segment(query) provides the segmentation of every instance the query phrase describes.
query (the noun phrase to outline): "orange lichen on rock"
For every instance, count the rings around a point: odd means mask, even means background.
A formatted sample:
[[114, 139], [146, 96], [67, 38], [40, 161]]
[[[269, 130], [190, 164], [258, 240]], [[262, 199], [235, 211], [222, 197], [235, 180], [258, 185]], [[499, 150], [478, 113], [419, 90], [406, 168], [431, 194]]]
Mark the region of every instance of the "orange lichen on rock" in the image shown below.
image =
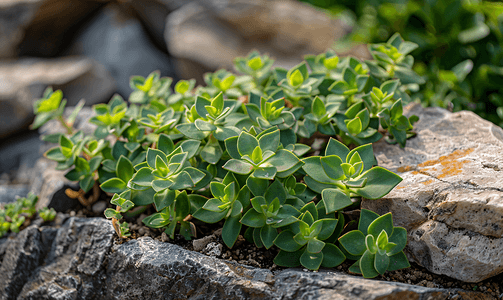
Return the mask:
[[[417, 165], [418, 166], [408, 166], [400, 167], [396, 170], [402, 173], [412, 171], [413, 175], [421, 174], [431, 176], [433, 176], [438, 179], [443, 178], [449, 176], [453, 176], [461, 173], [463, 165], [469, 162], [469, 160], [458, 161], [458, 159], [468, 155], [475, 150], [472, 148], [463, 150], [457, 150], [450, 154], [439, 158], [435, 160], [430, 160]], [[436, 176], [429, 173], [437, 171], [437, 168], [426, 168], [437, 164], [441, 165], [440, 175]], [[430, 180], [422, 182], [423, 184], [427, 185], [435, 181], [431, 178]]]
[[397, 171], [402, 173], [410, 171], [415, 170], [415, 167], [413, 166], [405, 166], [403, 167], [399, 167], [397, 170]]

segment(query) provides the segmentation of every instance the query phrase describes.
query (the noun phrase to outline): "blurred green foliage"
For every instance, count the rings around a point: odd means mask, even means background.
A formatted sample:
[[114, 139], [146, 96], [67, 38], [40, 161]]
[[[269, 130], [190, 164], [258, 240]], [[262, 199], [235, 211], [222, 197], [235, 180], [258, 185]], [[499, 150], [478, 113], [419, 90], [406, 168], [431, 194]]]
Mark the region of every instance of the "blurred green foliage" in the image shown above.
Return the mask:
[[353, 32], [347, 36], [345, 40], [335, 45], [336, 50], [363, 43], [385, 42], [394, 32], [399, 32], [404, 39], [418, 44], [419, 48], [412, 53], [416, 60], [414, 70], [427, 81], [411, 99], [419, 99], [426, 106], [440, 106], [454, 111], [471, 110], [496, 124], [503, 126], [503, 3], [499, 1], [463, 0], [301, 0], [312, 5], [326, 9], [332, 14], [342, 18], [354, 26]]

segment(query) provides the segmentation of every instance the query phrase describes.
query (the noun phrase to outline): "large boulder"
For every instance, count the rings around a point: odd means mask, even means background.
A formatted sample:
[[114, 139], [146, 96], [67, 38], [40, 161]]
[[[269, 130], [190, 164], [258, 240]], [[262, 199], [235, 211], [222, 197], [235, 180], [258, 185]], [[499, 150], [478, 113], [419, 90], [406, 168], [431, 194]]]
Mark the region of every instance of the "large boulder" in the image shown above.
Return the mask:
[[92, 59], [81, 57], [67, 57], [54, 59], [40, 59], [30, 58], [0, 63], [0, 113], [0, 139], [26, 127], [33, 120], [33, 103], [36, 98], [40, 98], [46, 86], [52, 85], [54, 89], [61, 89], [68, 100], [68, 105], [74, 105], [83, 97], [88, 105], [108, 101], [115, 90], [115, 82], [105, 68]]
[[105, 66], [117, 83], [117, 90], [123, 97], [127, 98], [132, 91], [129, 85], [129, 80], [130, 76], [137, 75], [146, 76], [153, 71], [160, 70], [162, 76], [172, 76], [174, 75], [168, 55], [155, 47], [148, 37], [140, 22], [135, 18], [126, 12], [122, 7], [115, 4], [110, 4], [104, 8], [95, 16], [76, 34], [74, 43], [69, 48], [66, 53], [76, 55], [81, 55], [92, 58]]
[[319, 54], [332, 47], [335, 41], [345, 35], [351, 28], [340, 20], [333, 20], [324, 12], [297, 1], [238, 0], [228, 1], [194, 1], [187, 4], [167, 16], [165, 38], [170, 53], [176, 58], [176, 64], [182, 78], [195, 77], [200, 80], [204, 71], [220, 68], [233, 69], [232, 60], [238, 56], [246, 56], [253, 48], [267, 54], [276, 59], [276, 65], [281, 67], [290, 68], [299, 63], [304, 54]]
[[0, 58], [8, 58], [16, 56], [18, 46], [24, 37], [26, 29], [34, 17], [38, 9], [44, 0], [2, 0], [0, 3]]
[[379, 200], [365, 200], [362, 206], [381, 214], [392, 211], [395, 225], [406, 227], [409, 240], [407, 249], [410, 259], [425, 267], [433, 273], [446, 275], [467, 282], [477, 282], [503, 272], [503, 129], [468, 111], [452, 113], [440, 108], [423, 108], [418, 104], [406, 108], [404, 113], [419, 115], [419, 121], [414, 125], [417, 136], [408, 140], [405, 149], [382, 142], [374, 144], [374, 151], [379, 165], [399, 174], [404, 179], [395, 189], [384, 198]]
[[84, 219], [70, 218], [59, 228], [33, 225], [14, 237], [0, 239], [0, 299], [169, 299], [369, 299], [460, 299], [491, 299], [480, 293], [449, 289], [429, 288], [385, 281], [370, 280], [327, 270], [316, 272], [305, 272], [298, 269], [289, 269], [276, 272], [251, 267], [189, 251], [175, 245], [161, 242], [145, 237], [119, 244], [113, 242], [114, 231], [110, 222], [101, 218]]

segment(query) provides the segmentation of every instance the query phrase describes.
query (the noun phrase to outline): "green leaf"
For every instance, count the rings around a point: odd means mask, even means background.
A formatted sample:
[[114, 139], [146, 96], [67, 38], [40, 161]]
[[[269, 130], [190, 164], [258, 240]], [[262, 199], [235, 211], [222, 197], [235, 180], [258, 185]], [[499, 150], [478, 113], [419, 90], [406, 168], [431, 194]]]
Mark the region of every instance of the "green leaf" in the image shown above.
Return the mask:
[[374, 238], [377, 238], [383, 229], [387, 234], [390, 237], [393, 233], [394, 228], [393, 225], [392, 215], [391, 213], [387, 213], [387, 214], [381, 216], [376, 219], [369, 225], [368, 230], [368, 234], [370, 234], [374, 236]]
[[373, 278], [379, 275], [379, 274], [375, 269], [374, 265], [375, 255], [370, 253], [369, 251], [366, 251], [360, 259], [360, 269], [364, 278]]
[[369, 234], [369, 235], [366, 236], [365, 241], [367, 250], [374, 254], [379, 250], [376, 244], [375, 240], [373, 236]]
[[119, 178], [112, 178], [100, 184], [100, 188], [104, 191], [108, 193], [120, 193], [127, 189], [127, 185], [124, 181]]
[[144, 168], [139, 169], [137, 173], [135, 174], [131, 180], [131, 182], [137, 185], [146, 187], [150, 187], [155, 179], [155, 178], [152, 174], [152, 173], [151, 169], [147, 167], [142, 167]]
[[315, 238], [312, 239], [307, 242], [307, 249], [306, 247], [307, 252], [312, 253], [320, 253], [325, 245], [325, 243]]
[[325, 240], [327, 239], [333, 234], [336, 227], [338, 223], [338, 219], [330, 219], [326, 218], [328, 219], [323, 219], [316, 221], [322, 223], [322, 228], [318, 235], [318, 239], [321, 240]]
[[361, 209], [360, 217], [358, 226], [358, 230], [362, 232], [365, 236], [368, 234], [368, 228], [373, 221], [378, 218], [380, 216], [376, 213], [366, 209]]
[[267, 161], [267, 165], [268, 163], [276, 168], [278, 172], [283, 172], [288, 170], [292, 168], [297, 165], [297, 164], [300, 160], [299, 159], [296, 155], [289, 151], [284, 149], [281, 149], [276, 152], [276, 154]]
[[245, 214], [240, 221], [243, 224], [250, 227], [259, 228], [264, 226], [266, 221], [264, 215], [258, 212], [254, 209], [249, 209]]
[[322, 267], [332, 268], [337, 266], [341, 264], [346, 258], [345, 256], [340, 249], [336, 246], [332, 244], [326, 243], [322, 251], [323, 256], [323, 260], [321, 264]]
[[242, 175], [246, 175], [250, 173], [253, 169], [253, 165], [247, 162], [240, 160], [235, 159], [231, 159], [225, 163], [222, 168], [231, 172]]
[[237, 147], [240, 154], [242, 156], [246, 155], [251, 156], [253, 152], [253, 151], [259, 144], [258, 140], [253, 136], [247, 132], [243, 131], [239, 136], [238, 138]]
[[375, 270], [382, 275], [383, 274], [385, 273], [389, 265], [390, 260], [389, 256], [385, 253], [381, 255], [378, 251], [375, 255], [374, 266]]
[[257, 168], [250, 176], [261, 179], [273, 180], [276, 175], [277, 171], [278, 170], [274, 167], [266, 167], [264, 168]]
[[355, 135], [359, 134], [362, 130], [362, 123], [359, 117], [357, 117], [351, 120], [346, 123], [347, 128], [350, 134]]
[[406, 245], [407, 243], [407, 233], [405, 228], [401, 227], [394, 227], [393, 232], [393, 233], [389, 238], [389, 242], [392, 243], [396, 244], [396, 245], [392, 250], [387, 252], [387, 255], [390, 256], [394, 255], [402, 251]]
[[321, 164], [327, 176], [334, 180], [340, 180], [344, 179], [344, 171], [341, 166], [342, 162], [341, 158], [335, 155], [331, 155], [329, 156], [321, 157]]
[[387, 170], [381, 167], [375, 167], [362, 174], [362, 178], [367, 178], [367, 184], [362, 188], [356, 188], [354, 189], [357, 194], [365, 198], [370, 199], [378, 199], [389, 193], [392, 189], [402, 181], [402, 178], [394, 173]]
[[318, 270], [323, 260], [323, 254], [321, 251], [318, 253], [311, 253], [307, 251], [303, 251], [305, 252], [301, 255], [300, 260], [301, 265], [305, 267], [310, 270]]
[[339, 239], [340, 244], [343, 246], [346, 251], [353, 255], [362, 255], [366, 250], [365, 237], [362, 232], [357, 230], [354, 230], [347, 233], [341, 237]]
[[280, 141], [280, 132], [279, 130], [275, 130], [271, 132], [263, 135], [259, 138], [259, 144], [262, 151], [264, 152], [267, 150], [269, 150], [275, 153], [278, 149]]
[[255, 196], [263, 196], [268, 188], [269, 184], [268, 180], [264, 179], [256, 178], [252, 177], [248, 177], [246, 181], [246, 185], [247, 185], [251, 193]]
[[325, 155], [327, 156], [332, 155], [336, 155], [340, 157], [341, 158], [345, 158], [347, 157], [350, 150], [343, 144], [337, 140], [333, 138], [330, 138], [325, 151]]
[[276, 257], [275, 257], [273, 262], [277, 265], [279, 266], [288, 267], [296, 267], [300, 265], [300, 258], [304, 251], [300, 250], [293, 252], [289, 252], [281, 250], [280, 250]]
[[223, 150], [221, 149], [220, 145], [216, 139], [212, 141], [210, 138], [210, 142], [206, 144], [203, 148], [200, 153], [201, 158], [205, 161], [211, 164], [215, 164], [219, 161], [223, 154]]
[[294, 87], [298, 87], [299, 86], [304, 82], [304, 78], [301, 72], [297, 69], [293, 73], [292, 72], [288, 78], [288, 82], [290, 86]]
[[237, 217], [231, 217], [227, 218], [224, 224], [222, 231], [222, 238], [225, 244], [230, 248], [233, 246], [241, 230], [242, 224], [239, 222], [240, 216], [235, 216]]
[[273, 245], [274, 241], [278, 235], [277, 229], [270, 226], [266, 225], [262, 227], [260, 231], [260, 235], [262, 242], [266, 249], [268, 249]]
[[154, 195], [154, 201], [155, 207], [157, 211], [160, 211], [169, 206], [173, 203], [176, 197], [176, 191], [174, 190], [165, 189], [164, 191], [158, 192]]
[[93, 186], [95, 184], [95, 180], [93, 179], [93, 175], [90, 175], [83, 178], [83, 179], [79, 181], [79, 185], [82, 190], [87, 193]]
[[389, 262], [388, 271], [393, 271], [401, 269], [410, 267], [410, 265], [405, 255], [402, 251], [389, 257], [390, 261]]
[[320, 99], [317, 95], [313, 101], [311, 111], [319, 118], [323, 117], [326, 113], [326, 110], [325, 105], [321, 99]]
[[118, 161], [116, 169], [116, 173], [119, 178], [125, 183], [129, 182], [133, 176], [135, 172], [134, 168], [130, 160], [125, 157], [121, 155], [121, 156]]
[[295, 234], [291, 231], [289, 230], [285, 230], [287, 231], [282, 231], [276, 238], [274, 241], [275, 245], [282, 250], [289, 252], [294, 252], [300, 249], [302, 246], [296, 242], [295, 243], [294, 236]]
[[322, 199], [326, 209], [326, 213], [328, 214], [352, 205], [353, 203], [348, 195], [338, 189], [324, 189], [322, 192]]
[[193, 217], [206, 223], [210, 223], [210, 224], [218, 222], [224, 218], [227, 213], [227, 211], [225, 210], [221, 212], [215, 212], [211, 211], [201, 208], [196, 211], [193, 215]]
[[205, 131], [213, 131], [217, 129], [218, 128], [214, 125], [208, 122], [206, 122], [201, 119], [196, 119], [198, 120], [195, 120], [194, 124], [198, 130]]

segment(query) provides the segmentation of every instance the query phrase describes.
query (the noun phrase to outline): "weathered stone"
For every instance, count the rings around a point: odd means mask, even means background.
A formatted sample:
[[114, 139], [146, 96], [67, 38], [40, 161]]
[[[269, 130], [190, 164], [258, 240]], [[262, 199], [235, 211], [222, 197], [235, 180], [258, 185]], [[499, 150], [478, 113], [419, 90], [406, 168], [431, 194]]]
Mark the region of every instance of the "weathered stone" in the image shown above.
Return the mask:
[[[296, 1], [270, 1], [262, 0], [258, 1], [246, 0], [222, 1], [213, 0], [209, 1], [190, 2], [167, 16], [165, 38], [170, 53], [177, 59], [176, 64], [182, 78], [194, 77], [200, 80], [204, 71], [222, 68], [233, 70], [232, 60], [238, 56], [246, 56], [251, 49], [256, 49], [263, 53], [267, 53], [276, 59], [276, 65], [281, 67], [290, 68], [299, 63], [304, 54], [316, 54], [324, 52], [333, 45], [334, 41], [343, 36], [350, 28], [340, 20], [333, 20], [325, 13]], [[203, 68], [198, 71], [199, 65]]]
[[18, 184], [28, 185], [32, 182], [33, 176], [30, 171], [33, 167], [37, 159], [41, 157], [43, 153], [41, 147], [43, 143], [40, 139], [37, 132], [33, 131], [28, 134], [24, 134], [19, 136], [14, 136], [1, 142], [0, 151], [0, 174], [4, 174], [3, 180], [1, 180], [0, 185], [13, 184]]
[[[25, 29], [21, 42], [18, 47], [17, 53], [21, 56], [50, 57], [58, 56], [67, 45], [83, 22], [110, 0], [43, 0], [37, 2], [41, 3]], [[10, 2], [36, 2], [31, 0], [26, 1], [10, 0]]]
[[28, 194], [29, 190], [28, 186], [26, 185], [6, 185], [4, 186], [0, 185], [0, 203], [6, 203], [13, 202], [16, 200], [16, 196], [23, 197], [24, 197]]
[[9, 58], [16, 55], [18, 46], [21, 42], [25, 34], [25, 30], [34, 17], [35, 14], [41, 4], [42, 4], [43, 0], [4, 0], [0, 2], [0, 58]]
[[139, 21], [122, 10], [116, 4], [110, 4], [101, 10], [85, 27], [81, 32], [76, 35], [75, 41], [67, 52], [68, 54], [81, 55], [92, 58], [105, 66], [117, 83], [117, 90], [122, 96], [127, 98], [132, 91], [129, 85], [129, 78], [133, 75], [137, 75], [146, 76], [153, 71], [160, 70], [162, 76], [172, 76], [173, 73], [168, 55], [156, 48], [148, 38]]
[[438, 289], [415, 286], [400, 283], [379, 281], [323, 270], [316, 272], [304, 272], [297, 269], [290, 269], [274, 273], [266, 269], [261, 269], [245, 266], [186, 250], [170, 243], [161, 243], [150, 238], [140, 238], [120, 245], [115, 245], [110, 256], [107, 270], [106, 297], [113, 299], [128, 299], [141, 297], [145, 299], [167, 298], [172, 299], [198, 299], [202, 297], [209, 299], [400, 299], [471, 299], [480, 293], [469, 293], [467, 297], [454, 290]]
[[477, 282], [503, 272], [503, 175], [503, 129], [467, 111], [452, 113], [439, 108], [422, 109], [420, 105], [406, 107], [406, 114], [417, 114], [420, 119], [415, 125], [416, 137], [407, 141], [407, 145], [404, 149], [381, 142], [374, 144], [374, 149], [379, 165], [397, 173], [404, 179], [391, 193], [381, 200], [364, 200], [363, 207], [381, 213], [392, 212], [395, 224], [406, 228], [409, 232], [409, 244], [407, 248], [410, 258], [437, 274], [442, 274], [468, 282]]
[[31, 226], [19, 234], [0, 240], [0, 299], [189, 299], [364, 299], [459, 299], [492, 299], [480, 293], [415, 286], [399, 283], [365, 279], [361, 277], [323, 270], [316, 272], [305, 272], [298, 269], [289, 269], [276, 272], [247, 266], [186, 250], [176, 245], [161, 242], [145, 237], [119, 244], [113, 245], [114, 231], [109, 220], [98, 218], [87, 219], [69, 218], [60, 228]]
[[55, 89], [61, 89], [69, 105], [74, 105], [81, 99], [85, 99], [87, 105], [108, 101], [115, 89], [115, 83], [105, 68], [91, 59], [79, 57], [67, 57], [55, 59], [24, 59], [14, 62], [6, 62], [0, 63], [0, 84], [2, 88], [0, 95], [0, 138], [4, 137], [26, 127], [31, 121], [33, 117], [33, 103], [35, 98], [40, 98], [46, 86], [51, 85]]
[[53, 208], [57, 211], [62, 212], [75, 208], [78, 204], [78, 200], [70, 198], [65, 194], [65, 190], [69, 188], [73, 190], [79, 190], [78, 182], [74, 182], [70, 181], [63, 176], [67, 171], [55, 170], [57, 163], [44, 158], [40, 158], [35, 165], [33, 172], [35, 176], [34, 180], [31, 186], [31, 192], [38, 195], [39, 199], [36, 205], [36, 210], [45, 207]]
[[210, 243], [216, 240], [216, 238], [214, 235], [210, 235], [199, 239], [192, 240], [193, 250], [198, 252], [202, 250]]
[[103, 297], [101, 290], [104, 280], [104, 266], [106, 257], [112, 245], [113, 229], [110, 222], [101, 218], [85, 219], [69, 218], [52, 238], [52, 243], [48, 245], [49, 252], [38, 268], [29, 269], [30, 274], [28, 282], [22, 288], [16, 299], [37, 299], [50, 297], [52, 299], [97, 299]]

